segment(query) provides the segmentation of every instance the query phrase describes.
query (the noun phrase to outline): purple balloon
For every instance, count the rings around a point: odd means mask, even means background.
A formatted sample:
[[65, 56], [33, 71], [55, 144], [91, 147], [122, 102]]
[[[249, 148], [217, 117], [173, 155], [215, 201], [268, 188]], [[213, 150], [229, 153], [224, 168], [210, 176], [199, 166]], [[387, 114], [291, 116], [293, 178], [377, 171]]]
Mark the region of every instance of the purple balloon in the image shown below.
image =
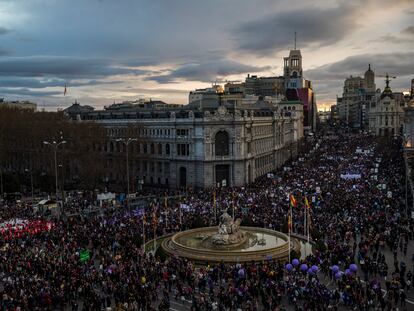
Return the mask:
[[308, 274], [313, 275], [314, 273], [315, 272], [311, 269], [313, 268], [309, 268], [307, 271]]
[[356, 264], [351, 264], [349, 267], [350, 271], [355, 272], [359, 269], [358, 268]]
[[289, 263], [286, 265], [286, 270], [290, 272], [291, 271], [293, 270], [293, 265]]
[[332, 266], [332, 270], [334, 274], [335, 272], [335, 274], [339, 271], [339, 267], [337, 265], [333, 265], [335, 266]]
[[240, 269], [238, 272], [239, 277], [244, 278], [245, 274], [245, 273], [244, 269]]
[[317, 273], [319, 271], [319, 267], [315, 265], [314, 265], [311, 267], [312, 271], [312, 272]]
[[298, 266], [300, 262], [299, 261], [298, 259], [293, 259], [292, 262], [293, 266]]
[[335, 278], [337, 279], [341, 278], [342, 275], [339, 271], [335, 273]]
[[300, 269], [303, 273], [304, 272], [308, 270], [308, 266], [306, 264], [302, 264], [300, 267]]
[[346, 269], [345, 271], [345, 275], [348, 276], [352, 275], [352, 273], [350, 269]]

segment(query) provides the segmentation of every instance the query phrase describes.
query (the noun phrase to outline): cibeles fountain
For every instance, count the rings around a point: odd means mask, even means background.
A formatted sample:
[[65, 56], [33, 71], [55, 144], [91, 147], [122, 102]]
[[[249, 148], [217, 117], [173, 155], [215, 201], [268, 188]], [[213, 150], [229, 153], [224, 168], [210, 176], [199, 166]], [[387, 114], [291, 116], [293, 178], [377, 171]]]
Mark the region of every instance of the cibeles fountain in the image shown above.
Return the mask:
[[[239, 262], [260, 261], [272, 259], [273, 260], [284, 260], [288, 258], [289, 247], [288, 238], [286, 234], [273, 230], [262, 228], [240, 226], [242, 220], [238, 219], [235, 220], [225, 211], [220, 218], [219, 226], [194, 229], [180, 232], [164, 239], [161, 244], [161, 248], [167, 255], [183, 257], [198, 263], [215, 262], [230, 262], [234, 263]], [[295, 239], [291, 239], [291, 249], [300, 254], [300, 242]]]

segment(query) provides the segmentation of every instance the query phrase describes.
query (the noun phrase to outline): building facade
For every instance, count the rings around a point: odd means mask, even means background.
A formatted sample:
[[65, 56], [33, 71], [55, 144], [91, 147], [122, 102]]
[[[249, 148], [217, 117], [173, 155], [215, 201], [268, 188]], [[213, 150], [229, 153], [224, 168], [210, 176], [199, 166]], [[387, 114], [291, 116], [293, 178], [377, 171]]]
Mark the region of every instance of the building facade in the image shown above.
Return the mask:
[[389, 85], [390, 81], [387, 75], [386, 86], [381, 94], [378, 96], [376, 101], [371, 103], [369, 114], [369, 131], [378, 136], [385, 136], [398, 134], [402, 133], [404, 114], [405, 101], [402, 93], [393, 93]]
[[92, 111], [83, 111], [78, 109], [79, 113], [69, 115], [73, 120], [98, 122], [104, 126], [113, 140], [96, 147], [107, 154], [107, 180], [114, 180], [125, 177], [125, 172], [119, 170], [119, 166], [114, 165], [114, 161], [125, 161], [125, 148], [115, 141], [118, 137], [130, 137], [139, 139], [131, 145], [129, 151], [131, 182], [140, 181], [149, 186], [176, 188], [194, 187], [203, 188], [218, 186], [241, 186], [252, 182], [257, 178], [281, 166], [286, 160], [295, 155], [297, 143], [303, 138], [303, 114], [301, 101], [276, 104], [268, 103], [268, 108], [229, 109], [222, 105], [215, 109], [207, 109], [203, 111], [186, 106], [181, 109], [122, 109], [115, 112], [110, 110]]
[[368, 112], [371, 105], [377, 101], [376, 96], [375, 75], [369, 64], [368, 68], [363, 77], [355, 77], [351, 76], [345, 80], [344, 84], [342, 97], [337, 98], [338, 116], [341, 122], [353, 128], [359, 128], [363, 129], [368, 127]]

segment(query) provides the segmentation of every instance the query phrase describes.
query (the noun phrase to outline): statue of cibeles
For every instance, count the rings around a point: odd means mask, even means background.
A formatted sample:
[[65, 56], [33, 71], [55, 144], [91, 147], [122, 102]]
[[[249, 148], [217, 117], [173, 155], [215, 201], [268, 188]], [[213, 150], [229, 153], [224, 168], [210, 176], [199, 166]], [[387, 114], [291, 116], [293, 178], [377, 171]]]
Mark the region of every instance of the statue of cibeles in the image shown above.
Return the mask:
[[241, 218], [234, 221], [232, 217], [225, 211], [220, 217], [220, 222], [218, 228], [218, 233], [212, 236], [212, 243], [218, 245], [225, 245], [237, 243], [244, 239], [244, 232], [239, 230], [241, 221]]

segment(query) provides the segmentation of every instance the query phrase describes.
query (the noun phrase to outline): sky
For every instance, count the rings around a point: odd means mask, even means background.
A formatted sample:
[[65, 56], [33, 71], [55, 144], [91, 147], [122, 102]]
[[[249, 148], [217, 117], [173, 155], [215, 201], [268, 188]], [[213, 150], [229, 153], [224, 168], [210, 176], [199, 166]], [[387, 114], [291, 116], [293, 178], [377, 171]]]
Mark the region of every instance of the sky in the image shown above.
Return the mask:
[[[388, 73], [397, 77], [391, 84], [393, 91], [407, 91], [414, 74], [414, 0], [202, 0], [0, 0], [0, 96], [8, 100], [30, 100], [38, 103], [39, 109], [54, 110], [69, 106], [75, 101], [100, 108], [121, 101], [148, 98], [186, 105], [190, 89], [209, 87], [213, 82], [243, 81], [248, 73], [262, 76], [278, 76], [283, 74], [283, 59], [294, 46], [294, 32], [297, 31], [297, 46], [302, 51], [304, 78], [312, 80], [319, 110], [324, 109], [335, 103], [337, 95], [341, 96], [344, 79], [351, 75], [362, 76], [369, 64], [377, 75]], [[384, 88], [384, 78], [376, 77], [377, 88]], [[62, 94], [67, 84], [67, 95]]]

